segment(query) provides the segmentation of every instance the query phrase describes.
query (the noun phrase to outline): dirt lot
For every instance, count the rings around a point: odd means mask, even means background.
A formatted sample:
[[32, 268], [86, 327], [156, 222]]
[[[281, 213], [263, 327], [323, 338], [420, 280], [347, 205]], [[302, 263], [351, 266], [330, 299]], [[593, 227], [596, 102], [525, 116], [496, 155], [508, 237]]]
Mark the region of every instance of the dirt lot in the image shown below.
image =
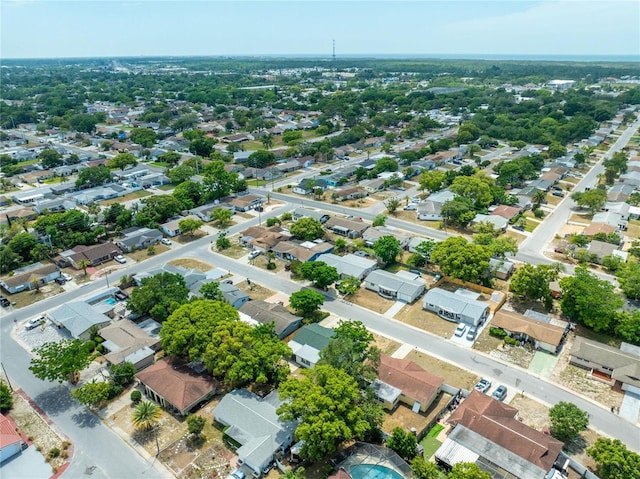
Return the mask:
[[517, 232], [512, 230], [509, 230], [503, 235], [514, 239], [518, 245], [524, 241], [527, 237], [526, 235]]
[[226, 256], [230, 257], [234, 259], [238, 259], [248, 254], [249, 250], [241, 246], [237, 241], [238, 237], [231, 237], [231, 243], [232, 243], [230, 247], [224, 250], [219, 250], [215, 249], [215, 251]]
[[549, 408], [542, 404], [518, 393], [514, 397], [509, 404], [517, 409], [518, 409], [518, 418], [522, 418], [523, 423], [530, 427], [540, 431], [549, 430], [550, 426], [551, 426], [548, 414]]
[[399, 427], [405, 430], [410, 430], [415, 427], [419, 436], [429, 423], [435, 419], [453, 397], [445, 393], [441, 393], [428, 410], [422, 413], [414, 413], [411, 408], [402, 403], [392, 412], [385, 411], [384, 422], [383, 420], [382, 430], [388, 433], [392, 432], [394, 428]]
[[249, 294], [252, 300], [264, 300], [274, 295], [275, 292], [252, 282], [250, 286], [245, 282], [239, 282], [236, 286], [241, 290]]
[[65, 463], [69, 454], [69, 442], [63, 441], [39, 415], [34, 410], [28, 402], [19, 394], [13, 393], [14, 403], [13, 407], [10, 411], [9, 415], [29, 441], [32, 441], [37, 450], [47, 459], [47, 456], [52, 449], [57, 448], [60, 452], [59, 456], [48, 460], [54, 472]]
[[394, 303], [394, 301], [383, 298], [374, 292], [363, 288], [361, 288], [358, 292], [350, 297], [348, 301], [381, 314], [387, 311]]
[[419, 301], [411, 305], [406, 305], [395, 315], [395, 319], [407, 324], [411, 325], [445, 338], [450, 338], [456, 328], [456, 323], [444, 320], [431, 312], [423, 310], [421, 302]]
[[397, 342], [383, 336], [375, 335], [374, 333], [374, 339], [377, 346], [380, 350], [382, 354], [391, 355], [399, 348], [401, 344]]
[[519, 366], [526, 369], [528, 368], [534, 355], [533, 351], [524, 347], [507, 345], [503, 343], [495, 349], [490, 352], [490, 356]]
[[[35, 290], [29, 291], [25, 291], [13, 294], [9, 298], [12, 303], [15, 302], [15, 308], [21, 308], [64, 292], [64, 289], [56, 283], [53, 282], [49, 284], [41, 286], [39, 291]], [[81, 275], [78, 277], [82, 277], [82, 273]]]
[[194, 269], [201, 272], [205, 272], [210, 270], [214, 268], [214, 266], [208, 263], [192, 258], [178, 258], [178, 259], [170, 261], [169, 264], [189, 269]]
[[420, 352], [413, 350], [404, 358], [413, 361], [426, 370], [443, 378], [447, 384], [459, 388], [464, 388], [469, 389], [479, 380], [478, 376], [451, 364], [440, 360], [436, 358]]
[[489, 353], [495, 350], [503, 344], [503, 340], [492, 336], [489, 334], [490, 324], [482, 330], [482, 331], [478, 336], [473, 345], [473, 349], [484, 352]]
[[171, 239], [178, 243], [183, 244], [187, 244], [194, 241], [199, 239], [207, 235], [208, 233], [204, 231], [200, 230], [196, 230], [193, 234], [181, 234]]

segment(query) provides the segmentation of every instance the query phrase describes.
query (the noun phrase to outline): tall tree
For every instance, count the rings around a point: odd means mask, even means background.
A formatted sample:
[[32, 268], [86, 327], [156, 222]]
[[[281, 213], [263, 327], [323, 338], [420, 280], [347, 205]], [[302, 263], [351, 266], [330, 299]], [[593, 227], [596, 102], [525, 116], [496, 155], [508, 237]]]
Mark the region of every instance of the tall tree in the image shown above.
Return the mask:
[[231, 218], [234, 212], [228, 208], [217, 207], [212, 211], [210, 216], [213, 221], [217, 221], [220, 228], [226, 228], [229, 224]]
[[316, 291], [308, 289], [303, 289], [293, 293], [290, 297], [290, 306], [299, 314], [305, 317], [310, 317], [317, 311], [324, 302], [324, 296]]
[[640, 455], [632, 451], [628, 450], [624, 443], [617, 439], [604, 438], [600, 437], [596, 441], [594, 445], [587, 450], [587, 454], [594, 459], [598, 466], [598, 475], [603, 479], [627, 479], [640, 477]]
[[107, 166], [110, 168], [124, 170], [128, 166], [135, 166], [137, 163], [137, 159], [133, 154], [129, 153], [120, 153], [114, 157], [107, 162]]
[[321, 261], [315, 261], [311, 262], [306, 262], [301, 265], [300, 270], [301, 273], [304, 278], [314, 282], [315, 285], [319, 288], [325, 289], [339, 279], [339, 275], [336, 268]]
[[394, 428], [390, 437], [386, 441], [386, 445], [401, 457], [406, 460], [411, 460], [416, 455], [417, 443], [416, 435], [411, 432], [407, 432], [401, 427]]
[[549, 415], [551, 423], [551, 432], [554, 437], [564, 442], [568, 442], [578, 437], [581, 432], [587, 428], [589, 422], [587, 413], [576, 406], [575, 404], [567, 402], [559, 402], [549, 410]]
[[290, 232], [294, 235], [301, 239], [311, 241], [323, 237], [325, 233], [321, 223], [314, 218], [306, 217], [300, 219], [290, 226]]
[[204, 225], [204, 221], [194, 218], [186, 218], [179, 221], [178, 226], [180, 230], [183, 234], [188, 234], [193, 236], [197, 230], [198, 230]]
[[164, 272], [150, 277], [143, 278], [139, 287], [134, 288], [128, 303], [128, 307], [134, 312], [141, 314], [148, 314], [155, 319], [162, 321], [168, 318], [170, 314], [187, 301], [189, 292], [184, 279], [181, 275]]
[[49, 381], [57, 381], [61, 383], [66, 380], [74, 382], [76, 373], [86, 368], [90, 363], [90, 356], [91, 350], [79, 339], [72, 340], [64, 340], [57, 342], [48, 342], [39, 347], [34, 350], [34, 356], [31, 360], [31, 364], [29, 368], [37, 378]]
[[489, 270], [489, 262], [492, 253], [487, 247], [470, 243], [462, 237], [451, 237], [435, 245], [431, 253], [431, 261], [439, 266], [442, 272], [446, 275], [466, 281], [479, 283]]
[[393, 236], [383, 236], [379, 238], [373, 243], [372, 248], [377, 256], [383, 264], [387, 265], [395, 263], [398, 255], [401, 249], [401, 244], [399, 240]]
[[552, 302], [550, 283], [558, 278], [558, 269], [551, 265], [543, 265], [533, 266], [529, 264], [524, 264], [518, 268], [511, 278], [510, 289], [513, 293], [535, 301], [543, 301], [547, 307], [551, 306]]

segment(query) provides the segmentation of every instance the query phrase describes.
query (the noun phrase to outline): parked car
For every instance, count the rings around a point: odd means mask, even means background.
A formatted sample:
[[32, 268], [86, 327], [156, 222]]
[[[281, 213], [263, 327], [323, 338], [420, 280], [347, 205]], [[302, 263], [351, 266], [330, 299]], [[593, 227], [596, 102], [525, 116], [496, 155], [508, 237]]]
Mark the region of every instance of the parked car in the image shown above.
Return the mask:
[[254, 251], [251, 251], [248, 257], [249, 260], [252, 260], [256, 258], [260, 255], [262, 254], [262, 252], [257, 250], [252, 250]]
[[10, 302], [6, 297], [2, 296], [0, 296], [0, 306], [5, 307], [6, 307], [10, 306]]
[[466, 338], [467, 340], [472, 341], [476, 338], [477, 330], [478, 329], [474, 326], [470, 327], [467, 333]]
[[61, 277], [65, 279], [65, 281], [69, 281], [73, 280], [73, 277], [67, 273], [62, 272], [61, 275]]
[[172, 244], [171, 240], [163, 237], [160, 241], [160, 243], [161, 243], [168, 246]]
[[127, 262], [127, 259], [122, 255], [118, 255], [114, 257], [114, 259], [115, 261], [121, 264], [123, 264]]
[[492, 383], [488, 379], [484, 378], [480, 378], [482, 379], [474, 386], [474, 389], [478, 390], [480, 392], [486, 393], [491, 387]]
[[553, 190], [552, 195], [557, 197], [561, 197], [563, 198], [565, 196], [563, 192], [559, 191], [554, 191]]
[[244, 471], [240, 469], [236, 469], [227, 476], [227, 479], [245, 479], [246, 477], [245, 473]]
[[54, 279], [55, 282], [60, 285], [64, 285], [66, 282], [65, 278], [61, 276]]
[[417, 210], [417, 206], [415, 203], [411, 203], [403, 207], [403, 210], [408, 211], [415, 211]]
[[40, 316], [42, 317], [33, 318], [27, 322], [26, 326], [25, 327], [26, 330], [31, 330], [45, 323], [46, 322], [46, 318], [44, 316]]
[[353, 254], [360, 257], [364, 257], [369, 256], [368, 252], [360, 250], [361, 251], [357, 251]]
[[507, 392], [507, 387], [503, 385], [499, 385], [497, 389], [493, 392], [492, 397], [497, 400], [502, 401], [506, 398]]
[[455, 331], [455, 336], [462, 337], [464, 334], [466, 330], [466, 325], [462, 324], [464, 323], [459, 323]]

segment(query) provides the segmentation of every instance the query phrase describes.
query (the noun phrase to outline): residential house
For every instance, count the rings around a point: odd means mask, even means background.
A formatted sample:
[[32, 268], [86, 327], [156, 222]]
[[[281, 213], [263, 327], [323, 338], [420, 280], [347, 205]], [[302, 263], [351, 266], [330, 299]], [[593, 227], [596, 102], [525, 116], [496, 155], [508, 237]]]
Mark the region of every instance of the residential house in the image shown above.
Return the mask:
[[73, 338], [86, 340], [90, 339], [92, 328], [101, 328], [110, 324], [111, 320], [108, 316], [102, 313], [91, 305], [82, 301], [75, 301], [64, 304], [53, 310], [46, 313], [46, 316], [55, 324], [69, 332]]
[[473, 225], [477, 225], [481, 223], [488, 223], [492, 225], [496, 231], [505, 232], [510, 221], [502, 216], [496, 215], [477, 214], [470, 223]]
[[133, 166], [126, 169], [114, 172], [113, 175], [117, 180], [122, 180], [129, 181], [134, 180], [140, 177], [150, 174], [150, 169], [147, 165], [139, 164], [134, 166]]
[[466, 323], [473, 326], [477, 326], [484, 323], [489, 316], [490, 312], [489, 306], [484, 302], [479, 301], [471, 296], [467, 290], [459, 290], [454, 293], [448, 291], [440, 288], [433, 288], [427, 292], [423, 300], [423, 309], [428, 310], [449, 321]]
[[76, 203], [70, 200], [63, 198], [55, 198], [53, 199], [44, 200], [36, 202], [32, 208], [36, 212], [39, 214], [46, 212], [58, 212], [70, 210], [76, 208]]
[[502, 309], [496, 312], [491, 321], [491, 326], [501, 328], [507, 332], [509, 336], [517, 340], [531, 343], [535, 349], [541, 349], [547, 352], [554, 354], [559, 352], [566, 336], [567, 328], [563, 328], [552, 324], [528, 317], [512, 311]]
[[271, 227], [252, 226], [248, 228], [240, 233], [240, 243], [242, 246], [249, 247], [265, 252], [271, 249], [274, 245], [283, 240], [289, 239], [290, 235], [284, 233], [282, 229], [279, 225], [275, 225]]
[[447, 420], [453, 427], [447, 438], [436, 452], [436, 461], [449, 468], [460, 462], [474, 462], [482, 469], [493, 473], [499, 471], [500, 477], [514, 477], [520, 479], [539, 479], [552, 476], [546, 475], [553, 469], [557, 459], [561, 453], [564, 444], [551, 436], [528, 426], [517, 418], [517, 409], [473, 389], [470, 394], [458, 407]]
[[281, 420], [277, 412], [282, 403], [276, 389], [262, 399], [247, 389], [233, 390], [223, 397], [213, 411], [214, 421], [226, 427], [224, 433], [241, 446], [235, 451], [238, 456], [237, 465], [250, 469], [253, 476], [257, 478], [268, 472], [277, 455], [283, 455], [294, 440], [294, 434], [297, 426], [296, 422]]
[[211, 215], [213, 211], [217, 208], [221, 208], [230, 209], [234, 213], [236, 209], [229, 205], [217, 203], [209, 203], [189, 210], [189, 214], [197, 216], [201, 220], [205, 222], [211, 221]]
[[496, 257], [490, 259], [489, 264], [489, 268], [492, 276], [499, 279], [504, 280], [508, 279], [513, 273], [515, 268], [515, 263], [514, 263], [506, 258], [494, 258]]
[[554, 171], [549, 170], [541, 174], [539, 178], [542, 180], [547, 181], [552, 185], [556, 185], [560, 180], [562, 178], [562, 174]]
[[510, 221], [515, 217], [521, 212], [521, 207], [503, 205], [499, 205], [491, 211], [491, 215], [499, 216], [504, 218]]
[[287, 173], [292, 172], [297, 170], [301, 167], [300, 166], [298, 162], [294, 160], [290, 160], [285, 162], [279, 163], [274, 166], [275, 169], [282, 173]]
[[368, 195], [367, 191], [363, 187], [357, 186], [351, 186], [353, 187], [336, 188], [332, 194], [332, 197], [339, 201], [343, 201], [357, 199], [365, 197]]
[[362, 281], [366, 276], [377, 268], [377, 261], [352, 254], [348, 254], [343, 256], [339, 256], [331, 253], [327, 253], [318, 257], [317, 260], [325, 263], [330, 266], [335, 267], [341, 278], [351, 277], [349, 276], [355, 277]]
[[634, 192], [636, 186], [625, 183], [617, 182], [608, 190], [607, 197], [607, 201], [615, 202], [626, 201], [629, 196]]
[[619, 250], [619, 246], [610, 243], [594, 240], [589, 243], [588, 248], [587, 247], [588, 252], [596, 256], [600, 263], [604, 257], [612, 255]]
[[248, 133], [238, 133], [236, 134], [228, 135], [221, 137], [221, 141], [228, 143], [240, 143], [248, 141], [254, 140], [254, 136]]
[[49, 189], [50, 188], [53, 195], [60, 195], [72, 192], [76, 190], [76, 186], [75, 181], [64, 181], [66, 182], [57, 183], [49, 185]]
[[418, 275], [413, 274], [406, 271], [400, 271], [394, 274], [383, 270], [375, 270], [368, 274], [365, 279], [365, 287], [376, 292], [381, 296], [385, 298], [411, 303], [415, 301], [424, 291], [425, 287], [425, 281]]
[[640, 171], [629, 171], [619, 176], [619, 180], [626, 184], [631, 185], [635, 188], [640, 188]]
[[0, 284], [8, 293], [13, 294], [23, 291], [33, 289], [49, 283], [60, 277], [61, 274], [57, 266], [53, 264], [34, 263], [34, 264], [14, 270], [14, 275], [0, 278]]
[[380, 191], [384, 189], [385, 180], [382, 178], [376, 178], [372, 179], [364, 180], [360, 182], [360, 186], [369, 194], [373, 194]]
[[386, 236], [390, 236], [396, 239], [400, 242], [400, 245], [403, 249], [407, 247], [412, 237], [411, 234], [407, 233], [402, 230], [387, 226], [374, 226], [367, 229], [363, 234], [362, 238], [367, 246], [371, 246], [379, 239]]
[[433, 170], [436, 166], [435, 162], [433, 160], [429, 159], [424, 159], [419, 161], [411, 163], [411, 167], [415, 169], [417, 172], [421, 172]]
[[233, 308], [239, 309], [243, 305], [250, 300], [249, 294], [239, 289], [236, 285], [224, 282], [219, 284], [219, 289], [222, 295], [224, 301], [231, 305]]
[[158, 335], [153, 336], [133, 322], [125, 319], [120, 319], [102, 328], [99, 332], [100, 337], [104, 339], [102, 345], [105, 351], [104, 356], [109, 364], [114, 365], [119, 365], [125, 362], [132, 363], [138, 371], [153, 364], [155, 352], [159, 350], [160, 346], [160, 340]]
[[298, 164], [299, 168], [308, 168], [315, 163], [315, 158], [312, 156], [308, 155], [303, 157], [294, 159]]
[[306, 178], [301, 180], [299, 184], [293, 187], [292, 191], [297, 194], [304, 195], [308, 195], [312, 194], [316, 190], [326, 191], [328, 185], [326, 180], [321, 178]]
[[286, 338], [300, 327], [302, 322], [302, 317], [294, 315], [290, 311], [280, 304], [276, 303], [270, 303], [260, 300], [253, 300], [247, 302], [239, 308], [239, 311], [262, 324], [273, 324], [277, 335], [281, 339]]
[[168, 221], [160, 225], [159, 229], [165, 234], [170, 237], [174, 237], [182, 234], [180, 227], [180, 222], [186, 219], [200, 220], [199, 216], [193, 215], [189, 215], [185, 217], [181, 216], [174, 217]]
[[121, 231], [122, 237], [115, 242], [124, 252], [129, 252], [140, 249], [146, 248], [150, 245], [156, 244], [158, 242], [163, 238], [162, 232], [157, 229], [152, 229], [144, 227], [132, 227]]
[[23, 449], [27, 447], [22, 438], [17, 432], [18, 428], [13, 421], [3, 414], [0, 414], [0, 465], [11, 458], [20, 453]]
[[90, 246], [84, 245], [78, 245], [71, 249], [60, 253], [59, 257], [56, 259], [56, 263], [62, 267], [72, 266], [77, 270], [83, 269], [81, 263], [83, 261], [88, 261], [88, 266], [95, 266], [110, 261], [116, 256], [121, 254], [121, 250], [112, 242], [107, 242]]
[[539, 179], [531, 181], [528, 185], [537, 189], [545, 192], [549, 191], [549, 190], [553, 184], [553, 183], [547, 180], [539, 178]]
[[[592, 221], [596, 223], [603, 223], [608, 224], [617, 228], [618, 229], [623, 231], [627, 229], [628, 223], [626, 219], [623, 219], [623, 215], [620, 213], [612, 211], [602, 211], [593, 215]], [[628, 209], [627, 214], [628, 216]]]
[[294, 361], [299, 365], [306, 368], [314, 368], [320, 358], [320, 353], [329, 343], [335, 332], [333, 329], [324, 327], [318, 324], [309, 324], [302, 327], [288, 343], [291, 350]]
[[167, 263], [166, 263], [161, 266], [160, 267], [135, 274], [134, 279], [137, 286], [141, 285], [143, 279], [164, 273], [168, 273], [178, 275], [184, 279], [186, 287], [194, 294], [198, 294], [201, 286], [203, 284], [207, 281], [207, 274], [195, 269], [189, 269], [181, 266], [177, 266]]
[[620, 219], [624, 222], [629, 219], [630, 211], [631, 206], [625, 202], [612, 202], [608, 201], [603, 208], [603, 211], [620, 215]]
[[441, 214], [441, 210], [444, 203], [451, 200], [455, 197], [455, 194], [449, 190], [442, 190], [432, 194], [422, 202], [418, 204], [417, 215], [417, 220], [430, 221], [441, 221], [443, 218]]
[[590, 238], [597, 234], [601, 233], [608, 234], [615, 232], [617, 229], [616, 227], [608, 224], [602, 223], [597, 223], [593, 222], [583, 230], [582, 234]]
[[369, 138], [364, 140], [363, 145], [364, 148], [373, 148], [380, 147], [385, 144], [386, 140], [385, 141], [385, 137], [376, 137], [374, 138]]
[[136, 377], [144, 388], [146, 396], [158, 403], [163, 407], [173, 411], [180, 415], [185, 416], [200, 404], [206, 402], [218, 392], [218, 384], [209, 374], [200, 372], [202, 368], [200, 364], [198, 368], [180, 360], [175, 360], [165, 357], [154, 364], [137, 373]]
[[297, 222], [301, 218], [309, 217], [318, 220], [323, 225], [330, 217], [330, 215], [324, 211], [308, 208], [298, 207], [292, 211], [292, 218], [293, 222]]
[[249, 194], [244, 195], [239, 195], [235, 197], [222, 199], [221, 202], [225, 203], [233, 207], [236, 212], [246, 212], [255, 209], [263, 204], [264, 197], [257, 195]]
[[295, 260], [303, 262], [314, 261], [321, 255], [332, 252], [334, 247], [333, 243], [318, 240], [314, 241], [305, 241], [301, 242], [296, 240], [284, 240], [274, 245], [271, 249], [275, 254], [277, 258], [290, 261]]
[[331, 231], [341, 236], [353, 239], [361, 237], [369, 226], [369, 224], [362, 221], [362, 219], [349, 219], [336, 216], [332, 216], [325, 224], [325, 227]]
[[590, 375], [594, 378], [612, 385], [616, 385], [625, 391], [631, 386], [635, 388], [640, 388], [640, 356], [634, 348], [624, 342], [619, 349], [591, 340], [581, 337], [576, 337], [570, 353], [570, 363], [583, 368], [590, 370]]
[[48, 187], [41, 187], [33, 188], [28, 190], [15, 192], [10, 196], [15, 203], [23, 205], [27, 205], [32, 203], [36, 203], [43, 200], [51, 198], [53, 194], [51, 188], [47, 186]]
[[386, 409], [393, 410], [402, 402], [412, 408], [413, 412], [426, 412], [438, 395], [444, 382], [442, 378], [428, 372], [414, 362], [406, 359], [394, 358], [385, 354], [381, 354], [378, 369], [378, 377], [373, 384], [374, 393]]

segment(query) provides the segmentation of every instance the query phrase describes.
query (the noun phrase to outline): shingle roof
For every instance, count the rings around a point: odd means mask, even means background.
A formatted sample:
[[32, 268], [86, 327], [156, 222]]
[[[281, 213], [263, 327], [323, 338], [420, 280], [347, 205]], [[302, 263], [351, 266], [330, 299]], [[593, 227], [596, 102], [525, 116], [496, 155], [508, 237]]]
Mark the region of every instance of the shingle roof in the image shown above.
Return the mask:
[[260, 300], [253, 300], [246, 303], [239, 308], [240, 311], [263, 324], [274, 324], [276, 333], [279, 336], [289, 328], [293, 323], [300, 322], [302, 318], [293, 314], [280, 304], [270, 303]]
[[586, 360], [604, 366], [613, 370], [611, 375], [613, 379], [629, 384], [640, 387], [640, 357], [622, 351], [610, 346], [580, 337], [576, 337], [570, 354], [576, 358]]
[[22, 441], [21, 436], [15, 431], [14, 427], [15, 427], [10, 419], [2, 414], [0, 414], [0, 449], [10, 445]]
[[381, 381], [401, 390], [404, 395], [418, 401], [423, 404], [427, 404], [432, 400], [433, 396], [442, 385], [444, 381], [441, 377], [432, 374], [426, 371], [414, 362], [406, 359], [398, 359], [384, 354], [380, 356], [380, 363], [378, 369], [378, 376]]
[[512, 332], [521, 333], [525, 334], [530, 337], [545, 343], [557, 346], [561, 343], [564, 332], [563, 328], [531, 319], [511, 311], [501, 310], [496, 313], [490, 323], [496, 327], [500, 327]]
[[159, 339], [151, 336], [145, 331], [132, 322], [127, 320], [120, 320], [101, 329], [99, 334], [105, 341], [108, 341], [117, 348], [106, 354], [105, 356], [108, 361], [114, 364], [119, 364], [124, 361], [126, 357], [145, 347], [156, 347], [159, 343]]
[[423, 299], [423, 305], [432, 304], [445, 308], [449, 311], [472, 318], [481, 318], [488, 307], [488, 304], [467, 297], [461, 294], [454, 293], [438, 288], [433, 288], [426, 293]]
[[92, 306], [82, 301], [77, 301], [64, 304], [54, 310], [47, 313], [53, 322], [60, 324], [66, 328], [74, 337], [78, 338], [92, 327], [108, 323], [112, 320], [109, 317], [101, 313]]

